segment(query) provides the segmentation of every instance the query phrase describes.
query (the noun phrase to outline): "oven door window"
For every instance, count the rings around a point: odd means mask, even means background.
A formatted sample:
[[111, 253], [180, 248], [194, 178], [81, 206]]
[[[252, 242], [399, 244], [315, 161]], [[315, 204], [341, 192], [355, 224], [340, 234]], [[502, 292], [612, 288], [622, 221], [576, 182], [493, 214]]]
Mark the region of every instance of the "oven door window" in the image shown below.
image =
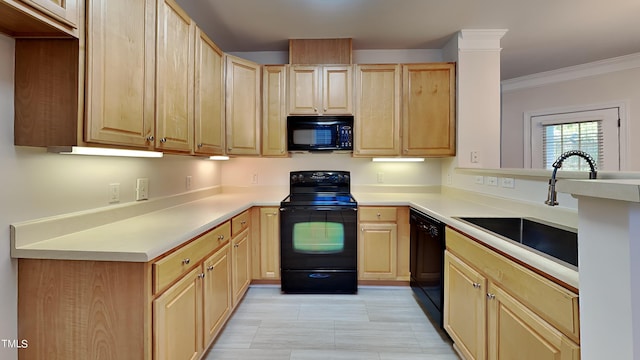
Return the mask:
[[313, 221], [311, 222], [305, 222], [295, 223], [293, 227], [293, 250], [298, 253], [311, 254], [332, 254], [344, 251], [345, 239], [344, 224], [335, 222], [327, 222]]

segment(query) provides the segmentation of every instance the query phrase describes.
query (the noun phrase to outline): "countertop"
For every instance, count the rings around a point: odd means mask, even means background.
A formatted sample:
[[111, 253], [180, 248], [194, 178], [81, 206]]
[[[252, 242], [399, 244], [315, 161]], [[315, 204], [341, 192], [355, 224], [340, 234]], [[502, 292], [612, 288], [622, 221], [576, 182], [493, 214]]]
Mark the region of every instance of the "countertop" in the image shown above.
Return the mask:
[[[120, 219], [108, 211], [72, 214], [11, 225], [12, 258], [31, 258], [112, 261], [147, 262], [254, 206], [277, 206], [287, 193], [283, 188], [278, 190], [208, 194], [203, 198], [165, 207], [160, 203], [155, 206], [159, 209]], [[466, 216], [531, 216], [525, 213], [529, 206], [515, 202], [511, 205], [509, 200], [484, 199], [479, 197], [459, 195], [454, 192], [389, 192], [383, 193], [354, 191], [353, 195], [361, 206], [409, 206], [435, 218], [485, 243], [510, 255], [571, 286], [578, 288], [578, 271], [465, 223], [454, 218]], [[577, 220], [577, 215], [568, 214], [564, 225], [572, 226]], [[87, 221], [87, 216], [95, 221], [95, 226], [82, 225]], [[53, 235], [51, 230], [62, 227]]]

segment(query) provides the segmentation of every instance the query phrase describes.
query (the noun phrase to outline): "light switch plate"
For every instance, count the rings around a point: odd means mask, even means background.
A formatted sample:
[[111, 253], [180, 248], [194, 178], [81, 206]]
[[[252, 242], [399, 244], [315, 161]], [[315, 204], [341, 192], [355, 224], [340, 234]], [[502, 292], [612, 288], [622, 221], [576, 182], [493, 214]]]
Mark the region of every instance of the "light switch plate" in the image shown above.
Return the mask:
[[108, 202], [111, 203], [118, 203], [120, 200], [120, 184], [118, 183], [112, 183], [108, 185]]
[[501, 178], [501, 186], [505, 188], [513, 188], [515, 187], [515, 183], [514, 178]]

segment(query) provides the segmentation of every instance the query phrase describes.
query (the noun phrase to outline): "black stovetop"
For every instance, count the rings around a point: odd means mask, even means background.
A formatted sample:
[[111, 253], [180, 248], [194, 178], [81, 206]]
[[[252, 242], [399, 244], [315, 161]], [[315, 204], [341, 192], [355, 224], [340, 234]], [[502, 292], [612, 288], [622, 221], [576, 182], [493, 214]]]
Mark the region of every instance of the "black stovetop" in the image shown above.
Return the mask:
[[282, 206], [357, 206], [357, 202], [350, 193], [350, 173], [347, 171], [292, 171], [290, 174], [290, 194], [281, 203]]

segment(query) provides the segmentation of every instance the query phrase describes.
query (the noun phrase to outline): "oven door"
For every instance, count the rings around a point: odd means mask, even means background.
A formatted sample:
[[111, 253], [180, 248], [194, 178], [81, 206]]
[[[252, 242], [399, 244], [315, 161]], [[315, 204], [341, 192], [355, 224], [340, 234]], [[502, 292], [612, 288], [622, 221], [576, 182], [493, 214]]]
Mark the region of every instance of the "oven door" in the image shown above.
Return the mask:
[[291, 270], [356, 270], [357, 266], [357, 208], [340, 206], [290, 206], [281, 208], [281, 267], [282, 271]]

